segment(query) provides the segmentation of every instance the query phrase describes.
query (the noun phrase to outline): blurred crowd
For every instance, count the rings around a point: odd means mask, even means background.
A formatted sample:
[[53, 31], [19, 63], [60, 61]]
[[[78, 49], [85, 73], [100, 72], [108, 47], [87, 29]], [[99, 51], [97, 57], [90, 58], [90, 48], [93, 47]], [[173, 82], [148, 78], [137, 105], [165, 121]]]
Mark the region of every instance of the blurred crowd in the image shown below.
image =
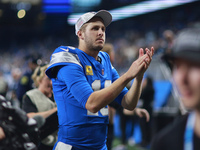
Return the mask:
[[[64, 39], [61, 37], [56, 37], [52, 36], [45, 37], [41, 39], [32, 38], [29, 43], [19, 44], [14, 41], [9, 45], [7, 49], [2, 48], [0, 47], [1, 54], [0, 57], [0, 69], [1, 83], [0, 91], [3, 92], [3, 86], [6, 86], [6, 82], [8, 87], [6, 88], [8, 92], [14, 88], [16, 88], [15, 84], [16, 84], [22, 75], [29, 69], [28, 62], [31, 59], [36, 59], [30, 57], [38, 57], [41, 62], [36, 63], [44, 63], [49, 61], [50, 55], [54, 49], [61, 45], [71, 45], [76, 47], [77, 41], [70, 41], [70, 39]], [[128, 29], [124, 31], [118, 30], [118, 36], [115, 35], [117, 34], [114, 29], [113, 33], [107, 35], [107, 42], [113, 44], [115, 53], [115, 60], [112, 65], [118, 70], [119, 70], [119, 74], [123, 74], [124, 70], [138, 57], [138, 49], [141, 47], [147, 47], [154, 46], [155, 50], [155, 56], [153, 57], [158, 57], [166, 51], [169, 51], [173, 42], [173, 40], [179, 30], [174, 30], [167, 28], [158, 34], [156, 31], [150, 30], [148, 32], [144, 33], [137, 31], [137, 29]], [[190, 26], [200, 26], [200, 23], [195, 22]], [[151, 70], [147, 71], [151, 74]], [[153, 76], [156, 81], [158, 79]], [[70, 44], [74, 42], [74, 45]], [[3, 77], [5, 80], [3, 83]]]

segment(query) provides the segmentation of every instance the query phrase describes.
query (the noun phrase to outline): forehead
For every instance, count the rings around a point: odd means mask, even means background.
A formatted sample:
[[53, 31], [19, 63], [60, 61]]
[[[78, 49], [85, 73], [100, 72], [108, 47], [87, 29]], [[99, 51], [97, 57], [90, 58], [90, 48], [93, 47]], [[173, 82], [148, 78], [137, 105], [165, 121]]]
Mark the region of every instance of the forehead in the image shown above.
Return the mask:
[[195, 66], [200, 66], [200, 63], [199, 62], [195, 62], [195, 61], [181, 58], [175, 58], [173, 61], [174, 66], [175, 65], [179, 64], [180, 65], [184, 64], [182, 65]]

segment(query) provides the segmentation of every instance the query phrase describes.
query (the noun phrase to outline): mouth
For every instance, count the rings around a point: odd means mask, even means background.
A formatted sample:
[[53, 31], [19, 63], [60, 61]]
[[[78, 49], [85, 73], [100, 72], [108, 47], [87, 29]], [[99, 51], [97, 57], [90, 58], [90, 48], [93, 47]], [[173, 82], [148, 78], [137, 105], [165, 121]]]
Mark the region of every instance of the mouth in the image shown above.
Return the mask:
[[182, 91], [181, 95], [182, 93], [182, 97], [189, 98], [193, 96], [192, 92], [188, 90], [186, 91]]
[[98, 41], [103, 42], [105, 41], [101, 38], [100, 38], [95, 41]]

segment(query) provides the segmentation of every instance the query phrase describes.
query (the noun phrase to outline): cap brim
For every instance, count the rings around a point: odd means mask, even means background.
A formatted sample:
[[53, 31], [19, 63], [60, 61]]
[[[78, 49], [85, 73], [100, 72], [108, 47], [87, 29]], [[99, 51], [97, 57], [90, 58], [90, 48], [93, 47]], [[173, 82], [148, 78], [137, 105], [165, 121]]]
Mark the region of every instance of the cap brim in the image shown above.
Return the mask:
[[169, 54], [165, 54], [160, 58], [163, 59], [164, 61], [168, 61], [180, 58], [186, 60], [194, 62], [200, 63], [200, 53], [196, 51], [192, 51], [190, 50], [191, 51], [186, 51], [178, 52]]
[[105, 26], [106, 28], [112, 21], [112, 15], [110, 14], [111, 13], [105, 10], [101, 10], [99, 11], [91, 18], [98, 17], [102, 18]]

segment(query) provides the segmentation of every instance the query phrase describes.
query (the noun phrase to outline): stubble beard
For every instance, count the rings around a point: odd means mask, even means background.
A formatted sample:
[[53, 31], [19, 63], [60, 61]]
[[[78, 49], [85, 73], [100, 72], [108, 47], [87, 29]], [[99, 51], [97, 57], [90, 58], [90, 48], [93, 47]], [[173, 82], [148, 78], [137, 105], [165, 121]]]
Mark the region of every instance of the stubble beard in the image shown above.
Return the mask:
[[100, 46], [93, 46], [93, 50], [95, 51], [99, 51], [104, 47]]
[[88, 49], [92, 51], [99, 51], [104, 47], [100, 45], [95, 45], [91, 43], [89, 44], [90, 43], [85, 43], [88, 45]]
[[91, 38], [86, 38], [87, 40], [85, 42], [87, 46], [90, 51], [100, 51], [103, 47], [103, 45], [95, 45], [93, 41], [94, 40], [89, 39]]

